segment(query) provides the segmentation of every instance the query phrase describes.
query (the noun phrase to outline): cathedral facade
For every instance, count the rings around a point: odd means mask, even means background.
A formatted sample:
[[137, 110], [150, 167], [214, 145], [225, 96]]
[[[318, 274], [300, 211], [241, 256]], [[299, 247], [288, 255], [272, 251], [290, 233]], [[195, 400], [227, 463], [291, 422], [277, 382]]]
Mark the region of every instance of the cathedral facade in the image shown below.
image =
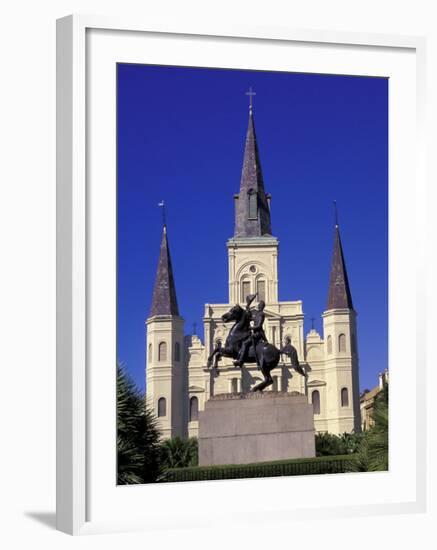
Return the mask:
[[356, 313], [353, 306], [338, 224], [334, 227], [334, 243], [326, 309], [322, 314], [323, 336], [313, 329], [304, 335], [304, 317], [302, 301], [278, 301], [278, 239], [271, 233], [270, 196], [265, 190], [255, 129], [253, 111], [250, 107], [239, 194], [234, 196], [235, 218], [234, 236], [227, 241], [229, 301], [221, 304], [205, 304], [203, 323], [204, 335], [203, 340], [196, 335], [184, 336], [184, 322], [179, 312], [166, 226], [164, 228], [150, 314], [146, 322], [147, 353], [146, 364], [146, 394], [149, 403], [156, 413], [164, 438], [177, 436], [198, 436], [198, 413], [204, 409], [205, 403], [213, 394], [247, 392], [263, 378], [256, 365], [246, 364], [242, 368], [234, 366], [231, 359], [222, 358], [217, 369], [207, 368], [207, 359], [216, 346], [224, 343], [231, 327], [223, 323], [221, 316], [237, 303], [244, 307], [248, 295], [256, 293], [256, 302], [262, 300], [266, 303], [264, 329], [269, 342], [280, 348], [289, 339], [297, 351], [299, 361], [306, 373], [305, 378], [291, 367], [290, 360], [284, 358], [272, 372], [274, 384], [264, 391], [295, 392], [306, 395], [313, 408], [316, 431], [338, 434], [361, 430]]

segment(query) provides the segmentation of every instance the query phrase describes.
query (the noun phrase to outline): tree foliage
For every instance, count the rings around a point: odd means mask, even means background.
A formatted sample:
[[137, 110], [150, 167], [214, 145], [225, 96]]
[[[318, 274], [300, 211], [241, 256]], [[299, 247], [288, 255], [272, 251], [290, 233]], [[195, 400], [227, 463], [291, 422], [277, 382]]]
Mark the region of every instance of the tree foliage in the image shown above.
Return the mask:
[[389, 444], [388, 440], [389, 422], [389, 388], [387, 382], [383, 389], [379, 392], [375, 398], [373, 413], [373, 418], [374, 424], [369, 430], [365, 432], [356, 454], [356, 461], [352, 462], [348, 465], [348, 470], [357, 472], [362, 471], [387, 471], [389, 467]]
[[182, 468], [186, 467], [197, 466], [198, 462], [198, 443], [197, 438], [193, 437], [186, 439], [177, 436], [175, 437], [164, 441], [161, 446], [161, 461], [164, 468]]
[[125, 370], [122, 365], [117, 365], [117, 476], [118, 484], [130, 484], [147, 483], [157, 481], [162, 474], [162, 467], [160, 463], [160, 434], [154, 413], [147, 405], [145, 399]]
[[357, 452], [357, 450], [363, 437], [363, 433], [345, 433], [339, 436], [334, 434], [326, 433], [316, 434], [316, 456], [330, 456], [351, 454]]

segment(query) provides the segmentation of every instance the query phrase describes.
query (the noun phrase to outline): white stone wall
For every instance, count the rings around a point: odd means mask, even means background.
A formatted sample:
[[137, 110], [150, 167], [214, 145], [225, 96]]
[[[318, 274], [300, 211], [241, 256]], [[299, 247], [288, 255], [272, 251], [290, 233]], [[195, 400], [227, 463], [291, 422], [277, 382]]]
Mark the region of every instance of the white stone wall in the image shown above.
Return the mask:
[[229, 239], [227, 244], [228, 250], [229, 280], [229, 304], [245, 303], [242, 294], [242, 285], [243, 281], [247, 281], [250, 286], [250, 294], [257, 292], [257, 285], [258, 281], [264, 281], [266, 295], [264, 301], [268, 304], [278, 302], [278, 274], [277, 269], [278, 247], [278, 241], [275, 237], [267, 238], [262, 238], [256, 239]]
[[[352, 344], [352, 334], [356, 335], [355, 313], [347, 309], [342, 310], [333, 310], [324, 312], [323, 317], [324, 337], [326, 342], [324, 363], [325, 379], [327, 384], [326, 397], [326, 420], [329, 432], [338, 433], [360, 431], [358, 365], [358, 358], [356, 350], [356, 344]], [[348, 405], [342, 405], [341, 398], [342, 388], [347, 388], [348, 398]], [[327, 344], [329, 337], [332, 345]]]
[[[157, 419], [164, 438], [176, 436], [186, 436], [186, 385], [187, 381], [185, 365], [187, 360], [184, 353], [184, 323], [181, 318], [169, 316], [150, 317], [146, 323], [146, 347], [147, 351], [146, 366], [146, 377], [147, 399], [158, 417], [158, 402], [160, 398], [166, 399], [166, 414]], [[159, 347], [161, 343], [166, 343], [167, 351], [165, 360], [159, 357]], [[176, 356], [176, 343], [179, 343], [179, 361]]]

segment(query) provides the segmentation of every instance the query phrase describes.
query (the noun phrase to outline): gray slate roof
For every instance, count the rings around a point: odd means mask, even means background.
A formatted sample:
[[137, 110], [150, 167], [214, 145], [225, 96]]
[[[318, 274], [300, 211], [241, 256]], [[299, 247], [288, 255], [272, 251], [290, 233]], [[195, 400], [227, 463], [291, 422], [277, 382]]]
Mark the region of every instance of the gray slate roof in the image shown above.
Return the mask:
[[152, 304], [150, 313], [150, 317], [157, 316], [179, 316], [179, 313], [176, 294], [174, 279], [169, 248], [166, 227], [164, 224], [157, 271], [153, 293]]
[[334, 309], [353, 309], [353, 305], [344, 258], [340, 235], [339, 228], [336, 224], [334, 234], [334, 245], [331, 268], [329, 286], [327, 310]]
[[[239, 194], [235, 196], [235, 230], [234, 237], [239, 238], [261, 237], [265, 235], [271, 236], [271, 225], [270, 212], [264, 186], [263, 178], [257, 142], [255, 130], [254, 119], [252, 109], [249, 110], [249, 120], [246, 138], [243, 163]], [[249, 192], [257, 193], [257, 211], [256, 218], [252, 219], [249, 218]]]

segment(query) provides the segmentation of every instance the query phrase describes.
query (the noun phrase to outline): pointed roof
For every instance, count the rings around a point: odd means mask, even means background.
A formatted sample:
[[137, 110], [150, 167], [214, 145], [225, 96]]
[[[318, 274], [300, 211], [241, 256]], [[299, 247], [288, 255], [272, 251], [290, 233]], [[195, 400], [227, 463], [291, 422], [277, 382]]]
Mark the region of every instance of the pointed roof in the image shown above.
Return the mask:
[[[250, 106], [249, 113], [249, 119], [245, 145], [243, 164], [239, 194], [235, 196], [235, 237], [261, 237], [265, 235], [271, 236], [271, 225], [269, 205], [265, 191], [261, 166], [255, 130], [253, 111]], [[256, 207], [250, 209], [249, 198], [251, 194], [255, 194], [255, 203]]]
[[176, 294], [174, 279], [171, 260], [168, 242], [166, 226], [164, 224], [157, 271], [153, 293], [152, 304], [150, 312], [150, 317], [164, 315], [179, 316], [179, 313]]
[[328, 297], [327, 310], [336, 309], [353, 309], [353, 305], [345, 263], [338, 224], [336, 222], [334, 234], [334, 244], [331, 267]]

